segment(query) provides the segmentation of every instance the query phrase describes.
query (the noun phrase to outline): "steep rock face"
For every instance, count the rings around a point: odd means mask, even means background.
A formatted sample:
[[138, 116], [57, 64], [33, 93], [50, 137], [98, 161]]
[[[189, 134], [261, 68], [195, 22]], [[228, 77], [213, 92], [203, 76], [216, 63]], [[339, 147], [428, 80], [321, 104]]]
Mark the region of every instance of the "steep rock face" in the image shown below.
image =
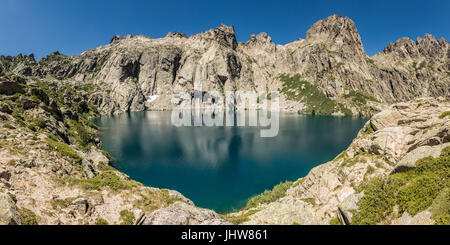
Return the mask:
[[[279, 75], [286, 74], [299, 74], [302, 81], [306, 81], [317, 87], [328, 97], [338, 102], [355, 114], [361, 113], [367, 115], [374, 113], [382, 104], [408, 100], [420, 96], [443, 96], [449, 99], [449, 54], [448, 43], [442, 38], [436, 40], [428, 34], [414, 42], [407, 38], [402, 38], [386, 47], [384, 51], [370, 58], [366, 55], [354, 21], [336, 14], [313, 24], [306, 34], [306, 39], [301, 39], [285, 45], [276, 45], [266, 33], [251, 36], [247, 43], [237, 43], [234, 27], [225, 25], [190, 37], [180, 33], [169, 33], [166, 37], [157, 39], [141, 36], [113, 37], [108, 45], [89, 50], [77, 56], [69, 57], [56, 52], [36, 63], [33, 56], [0, 57], [0, 69], [4, 72], [10, 72], [22, 75], [80, 83], [92, 83], [97, 87], [90, 95], [90, 101], [97, 106], [101, 114], [108, 114], [148, 109], [171, 109], [180, 101], [172, 102], [172, 95], [177, 92], [186, 92], [192, 96], [195, 90], [206, 91], [216, 90], [220, 92], [241, 90], [261, 92], [279, 90], [283, 85]], [[304, 99], [293, 101], [281, 94], [281, 109], [286, 110], [300, 110], [306, 106]], [[374, 98], [370, 103], [359, 103], [354, 94], [369, 95]], [[335, 107], [334, 112], [341, 112], [342, 107]]]

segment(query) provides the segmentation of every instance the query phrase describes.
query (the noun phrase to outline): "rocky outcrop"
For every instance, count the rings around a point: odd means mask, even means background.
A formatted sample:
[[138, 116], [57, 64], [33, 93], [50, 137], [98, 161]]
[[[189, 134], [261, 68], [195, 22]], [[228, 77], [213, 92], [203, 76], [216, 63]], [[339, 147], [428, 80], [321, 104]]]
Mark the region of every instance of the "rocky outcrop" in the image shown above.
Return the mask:
[[187, 203], [178, 201], [171, 205], [166, 208], [163, 208], [153, 212], [150, 215], [146, 216], [144, 222], [143, 220], [143, 225], [231, 225], [231, 223], [219, 217], [217, 213], [207, 209], [203, 209], [187, 204]]
[[[360, 211], [360, 201], [366, 194], [360, 189], [371, 180], [416, 168], [416, 161], [428, 157], [439, 157], [444, 149], [449, 148], [450, 144], [447, 133], [450, 128], [450, 118], [442, 113], [450, 110], [450, 103], [446, 99], [421, 98], [410, 102], [394, 104], [369, 120], [349, 147], [332, 161], [318, 166], [311, 170], [307, 176], [296, 181], [286, 192], [286, 196], [268, 204], [260, 204], [255, 208], [259, 211], [249, 216], [246, 224], [321, 224], [328, 223], [333, 219], [337, 219], [343, 224], [353, 224], [352, 217]], [[429, 211], [433, 208], [429, 207], [423, 212], [411, 216], [408, 212], [398, 213], [399, 219], [394, 218], [372, 222], [386, 224], [430, 224], [435, 222]], [[445, 187], [442, 196], [445, 201]]]
[[[34, 61], [34, 56], [0, 57], [0, 65], [2, 71], [28, 76], [92, 84], [92, 90], [89, 94], [89, 101], [95, 105], [101, 114], [108, 114], [149, 109], [169, 109], [178, 105], [170, 100], [175, 92], [186, 92], [192, 96], [195, 90], [210, 91], [234, 91], [238, 90], [264, 92], [268, 90], [277, 91], [284, 85], [279, 76], [285, 74], [293, 75], [298, 74], [301, 78], [319, 89], [329, 98], [336, 101], [356, 115], [370, 115], [376, 112], [383, 104], [409, 100], [419, 96], [443, 96], [449, 98], [448, 42], [442, 38], [436, 40], [429, 33], [415, 42], [407, 38], [402, 38], [386, 47], [384, 51], [372, 57], [366, 55], [354, 21], [336, 14], [313, 24], [306, 34], [306, 39], [300, 39], [285, 45], [276, 45], [266, 33], [251, 36], [246, 43], [237, 43], [234, 27], [224, 25], [208, 31], [188, 37], [178, 32], [170, 33], [165, 38], [152, 38], [140, 35], [114, 36], [108, 45], [89, 50], [80, 55], [69, 57], [56, 52], [39, 61]], [[282, 93], [280, 102], [282, 110], [295, 110], [308, 111], [302, 99], [293, 101]], [[342, 113], [341, 108], [335, 108], [334, 114]]]
[[20, 215], [18, 211], [17, 210], [15, 203], [11, 198], [10, 196], [4, 193], [0, 193], [0, 225], [20, 225], [22, 224], [22, 220]]

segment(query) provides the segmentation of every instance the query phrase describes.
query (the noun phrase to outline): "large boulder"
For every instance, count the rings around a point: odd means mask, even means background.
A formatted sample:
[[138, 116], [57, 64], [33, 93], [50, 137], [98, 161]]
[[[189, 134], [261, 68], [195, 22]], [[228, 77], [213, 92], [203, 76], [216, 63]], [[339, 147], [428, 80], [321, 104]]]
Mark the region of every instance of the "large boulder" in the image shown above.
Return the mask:
[[408, 148], [408, 144], [414, 137], [410, 134], [413, 129], [406, 127], [390, 127], [384, 128], [374, 133], [374, 135], [372, 136], [369, 148], [369, 152], [378, 155], [384, 154], [392, 160], [397, 159], [407, 152]]
[[388, 109], [388, 110], [383, 111], [373, 116], [370, 122], [371, 125], [374, 130], [377, 131], [384, 128], [397, 126], [398, 122], [398, 121], [401, 117], [401, 114], [396, 110], [392, 109]]
[[414, 216], [411, 216], [408, 212], [404, 212], [402, 216], [398, 219], [393, 221], [392, 225], [431, 225], [434, 223], [431, 212], [427, 210], [426, 210], [419, 213]]
[[352, 220], [353, 214], [353, 212], [359, 209], [358, 203], [360, 198], [364, 195], [364, 192], [361, 192], [361, 193], [349, 195], [338, 207], [338, 218], [342, 224], [349, 225], [350, 225]]
[[434, 146], [422, 146], [413, 150], [405, 155], [398, 163], [395, 167], [393, 171], [393, 173], [402, 172], [415, 167], [416, 162], [421, 159], [430, 156], [435, 158], [440, 156], [441, 152], [445, 147], [450, 146], [450, 142], [445, 144]]
[[160, 209], [153, 212], [145, 218], [143, 225], [227, 225], [231, 224], [231, 223], [221, 218], [218, 214], [211, 210], [199, 208], [189, 204], [182, 202], [178, 201], [169, 206], [165, 208]]
[[14, 202], [10, 196], [4, 193], [0, 193], [0, 225], [20, 225], [22, 224], [22, 220], [20, 215]]

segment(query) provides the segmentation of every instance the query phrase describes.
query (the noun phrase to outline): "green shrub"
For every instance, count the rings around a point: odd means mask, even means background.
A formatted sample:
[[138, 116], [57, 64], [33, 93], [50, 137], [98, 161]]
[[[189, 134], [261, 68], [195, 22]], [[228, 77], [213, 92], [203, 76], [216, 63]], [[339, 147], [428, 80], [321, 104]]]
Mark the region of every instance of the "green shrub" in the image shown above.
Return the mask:
[[337, 218], [339, 217], [334, 217], [334, 218], [330, 220], [329, 224], [332, 225], [342, 225], [341, 221]]
[[271, 190], [265, 190], [264, 193], [258, 195], [251, 198], [247, 201], [246, 208], [252, 208], [258, 206], [258, 204], [263, 203], [269, 203], [277, 200], [282, 197], [286, 196], [286, 191], [292, 186], [293, 182], [287, 181], [288, 182], [281, 183], [277, 185]]
[[450, 116], [450, 111], [446, 111], [442, 113], [439, 117], [439, 119], [442, 119], [448, 116]]
[[439, 195], [436, 197], [431, 206], [430, 209], [432, 216], [435, 220], [435, 224], [442, 225], [450, 225], [450, 201], [449, 203], [450, 197], [450, 188], [446, 187], [443, 191], [441, 191]]
[[360, 104], [366, 104], [367, 102], [368, 101], [372, 101], [377, 102], [377, 98], [376, 100], [373, 96], [368, 95], [363, 92], [351, 90], [348, 94], [344, 95], [344, 98], [351, 98], [353, 102]]
[[433, 212], [436, 223], [444, 223], [448, 221], [448, 206], [443, 205], [448, 202], [448, 194], [442, 198], [438, 196], [450, 186], [449, 180], [450, 164], [450, 147], [446, 147], [441, 153], [440, 157], [436, 158], [428, 157], [421, 159], [416, 162], [416, 167], [405, 172], [396, 173], [385, 177], [381, 177], [374, 179], [362, 185], [358, 188], [358, 192], [364, 191], [364, 196], [358, 201], [359, 211], [352, 217], [352, 223], [357, 224], [377, 224], [381, 223], [389, 217], [392, 217], [394, 206], [398, 206], [398, 216], [402, 216], [405, 211], [413, 215], [425, 210], [431, 206], [431, 210], [442, 210]]
[[134, 214], [130, 211], [126, 210], [122, 210], [120, 213], [121, 221], [120, 225], [133, 225], [135, 221], [135, 219]]
[[313, 205], [315, 205], [315, 198], [302, 198], [304, 199], [300, 199], [303, 201], [309, 203]]
[[109, 225], [109, 224], [106, 220], [102, 218], [98, 218], [95, 222], [94, 225]]
[[440, 188], [440, 183], [439, 177], [431, 175], [419, 176], [411, 181], [406, 186], [402, 186], [399, 190], [397, 196], [397, 203], [399, 206], [399, 214], [403, 214], [404, 211], [406, 211], [413, 216], [429, 207], [439, 192]]
[[115, 191], [119, 190], [130, 189], [139, 185], [139, 183], [131, 180], [127, 180], [123, 179], [116, 174], [114, 170], [109, 170], [101, 172], [99, 175], [89, 179], [80, 179], [72, 177], [65, 177], [61, 180], [65, 183], [71, 185], [80, 185], [85, 189], [89, 189], [100, 190], [103, 188], [107, 187]]
[[85, 126], [82, 124], [76, 121], [72, 120], [66, 120], [67, 125], [68, 123], [69, 129], [69, 135], [74, 138], [76, 143], [81, 149], [86, 150], [91, 146], [94, 141], [95, 135], [95, 133], [90, 132], [90, 131], [87, 126]]
[[71, 198], [59, 199], [55, 199], [51, 200], [51, 204], [53, 209], [62, 208], [67, 208], [71, 205], [74, 200], [76, 200], [76, 197], [69, 197]]
[[[299, 74], [292, 76], [293, 77], [284, 74], [279, 77], [283, 85], [280, 92], [286, 95], [287, 99], [295, 101], [300, 101], [304, 102], [307, 106], [306, 110], [301, 112], [312, 114], [323, 115], [329, 115], [338, 110], [343, 110], [344, 106], [337, 103], [326, 96], [321, 89], [314, 85], [306, 81], [302, 80]], [[349, 110], [344, 110], [344, 113], [349, 113]]]
[[366, 174], [370, 174], [374, 173], [375, 169], [373, 166], [369, 165], [368, 166], [366, 172]]
[[21, 216], [22, 220], [22, 224], [25, 225], [38, 225], [37, 218], [36, 214], [32, 211], [28, 209], [24, 208], [20, 209], [19, 208], [19, 213]]
[[42, 118], [39, 117], [31, 119], [31, 121], [28, 126], [31, 130], [36, 131], [39, 129], [45, 129], [47, 125], [45, 120]]
[[55, 150], [61, 154], [61, 155], [69, 157], [78, 162], [80, 162], [82, 159], [74, 149], [73, 149], [68, 145], [62, 142], [55, 141], [54, 139], [46, 138], [45, 141], [50, 147], [51, 149]]
[[134, 205], [139, 208], [143, 210], [146, 213], [150, 213], [155, 210], [161, 208], [166, 207], [175, 202], [178, 201], [184, 202], [184, 200], [180, 198], [176, 197], [173, 197], [169, 195], [169, 191], [166, 189], [162, 189], [160, 190], [148, 190], [140, 193], [138, 194], [142, 197], [141, 198], [135, 201]]
[[255, 210], [250, 210], [246, 212], [244, 212], [239, 216], [232, 216], [222, 215], [222, 219], [223, 218], [227, 220], [236, 225], [241, 224], [245, 222], [250, 220], [249, 216], [250, 216], [260, 211], [261, 210], [253, 209]]

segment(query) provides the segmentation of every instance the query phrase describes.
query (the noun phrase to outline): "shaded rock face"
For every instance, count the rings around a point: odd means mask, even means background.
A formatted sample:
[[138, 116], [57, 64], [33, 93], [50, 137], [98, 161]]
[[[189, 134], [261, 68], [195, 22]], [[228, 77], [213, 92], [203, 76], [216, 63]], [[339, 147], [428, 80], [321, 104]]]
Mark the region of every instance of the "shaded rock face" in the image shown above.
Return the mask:
[[[170, 102], [174, 92], [186, 92], [192, 95], [195, 89], [206, 91], [232, 91], [241, 90], [263, 92], [268, 90], [278, 91], [283, 85], [279, 78], [281, 74], [299, 74], [301, 79], [318, 87], [327, 97], [341, 102], [354, 113], [373, 114], [377, 105], [364, 103], [356, 107], [352, 100], [345, 97], [353, 91], [358, 91], [374, 97], [379, 103], [383, 104], [409, 100], [419, 96], [450, 97], [449, 56], [448, 42], [442, 38], [437, 40], [429, 33], [415, 42], [408, 38], [402, 38], [386, 47], [383, 52], [370, 57], [365, 54], [361, 39], [354, 22], [348, 18], [336, 14], [313, 24], [306, 34], [306, 39], [301, 39], [285, 45], [276, 45], [266, 33], [251, 36], [247, 43], [237, 43], [234, 27], [224, 25], [208, 31], [188, 37], [178, 32], [170, 33], [164, 38], [155, 39], [143, 36], [114, 36], [109, 44], [72, 57], [65, 56], [57, 52], [51, 54], [39, 61], [34, 61], [34, 56], [0, 57], [0, 67], [2, 71], [43, 78], [53, 77], [59, 80], [80, 83], [84, 82], [94, 84], [96, 89], [89, 94], [89, 99], [99, 110], [101, 114], [108, 114], [149, 109], [170, 109], [177, 105]], [[302, 101], [289, 101], [282, 93], [280, 103], [281, 110], [296, 110], [303, 107]]]
[[8, 195], [4, 193], [0, 193], [0, 225], [21, 225], [22, 223], [21, 217], [17, 210], [16, 206], [14, 202], [9, 195]]

